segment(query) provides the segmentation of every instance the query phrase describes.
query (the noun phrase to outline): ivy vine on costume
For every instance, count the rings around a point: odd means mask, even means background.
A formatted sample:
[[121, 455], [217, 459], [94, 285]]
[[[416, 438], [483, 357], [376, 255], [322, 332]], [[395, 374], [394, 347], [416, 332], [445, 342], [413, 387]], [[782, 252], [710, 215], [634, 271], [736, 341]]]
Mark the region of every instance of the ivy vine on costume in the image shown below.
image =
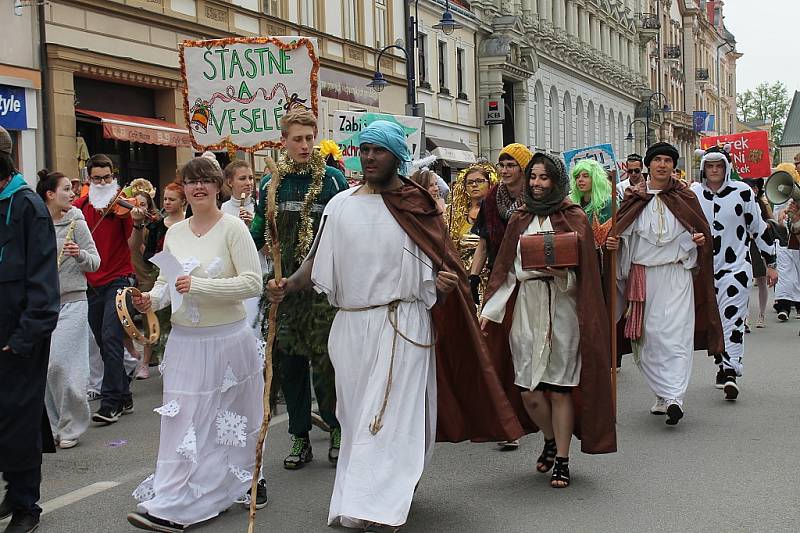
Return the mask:
[[[289, 433], [293, 435], [293, 448], [283, 465], [288, 468], [300, 468], [306, 460], [301, 460], [301, 448], [308, 450], [308, 461], [311, 455], [308, 434], [311, 428], [311, 399], [309, 373], [309, 360], [314, 374], [314, 384], [321, 417], [333, 429], [338, 431], [339, 425], [335, 415], [335, 393], [333, 371], [327, 353], [328, 336], [335, 312], [329, 305], [325, 297], [312, 291], [290, 294], [280, 305], [276, 340], [275, 379], [280, 381], [289, 417]], [[283, 276], [288, 278], [296, 271], [311, 248], [325, 205], [336, 193], [349, 188], [342, 172], [325, 164], [324, 156], [314, 149], [308, 163], [298, 163], [290, 159], [284, 150], [278, 160], [279, 183], [276, 195], [276, 225], [281, 248]], [[273, 176], [267, 175], [261, 180], [259, 197], [250, 231], [258, 250], [267, 245], [265, 217], [268, 185]], [[263, 317], [267, 317], [270, 304], [265, 296], [261, 303]], [[276, 380], [273, 391], [278, 389]]]

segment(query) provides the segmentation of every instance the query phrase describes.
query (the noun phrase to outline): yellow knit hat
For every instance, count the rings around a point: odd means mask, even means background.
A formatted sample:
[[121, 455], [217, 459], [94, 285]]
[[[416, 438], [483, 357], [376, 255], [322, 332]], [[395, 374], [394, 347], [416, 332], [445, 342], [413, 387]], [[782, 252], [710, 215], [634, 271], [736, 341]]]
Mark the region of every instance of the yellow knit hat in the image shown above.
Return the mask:
[[507, 155], [515, 159], [523, 170], [526, 168], [533, 155], [531, 151], [525, 146], [519, 143], [513, 143], [504, 147], [499, 154], [500, 156]]

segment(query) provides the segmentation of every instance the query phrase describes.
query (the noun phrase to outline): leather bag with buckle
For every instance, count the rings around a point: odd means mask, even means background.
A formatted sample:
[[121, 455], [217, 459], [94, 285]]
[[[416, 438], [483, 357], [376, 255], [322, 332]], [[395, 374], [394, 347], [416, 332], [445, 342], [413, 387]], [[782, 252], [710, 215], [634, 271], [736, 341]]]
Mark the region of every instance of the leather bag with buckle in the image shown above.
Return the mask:
[[523, 270], [542, 270], [549, 267], [556, 268], [573, 268], [578, 266], [579, 261], [578, 237], [577, 232], [545, 232], [520, 236], [520, 243], [521, 261]]

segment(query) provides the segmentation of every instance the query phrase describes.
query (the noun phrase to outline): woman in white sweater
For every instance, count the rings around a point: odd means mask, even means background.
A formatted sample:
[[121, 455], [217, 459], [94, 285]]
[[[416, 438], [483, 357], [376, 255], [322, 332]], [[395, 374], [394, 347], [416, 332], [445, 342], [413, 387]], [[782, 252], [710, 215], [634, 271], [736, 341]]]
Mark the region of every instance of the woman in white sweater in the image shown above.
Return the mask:
[[[222, 186], [222, 172], [205, 158], [194, 158], [182, 170], [184, 190], [192, 211], [191, 217], [170, 227], [164, 240], [164, 251], [172, 254], [183, 267], [184, 274], [173, 280], [166, 280], [163, 270], [151, 291], [132, 300], [140, 312], [173, 304], [172, 327], [165, 349], [162, 370], [164, 389], [162, 406], [156, 410], [161, 416], [160, 444], [156, 471], [135, 490], [134, 495], [139, 502], [137, 512], [128, 514], [128, 521], [138, 528], [156, 531], [182, 531], [184, 527], [216, 517], [249, 490], [255, 460], [255, 449], [262, 416], [263, 374], [257, 342], [246, 322], [243, 301], [261, 294], [262, 284], [258, 255], [246, 226], [241, 219], [222, 213], [217, 206], [217, 196]], [[266, 488], [262, 484], [259, 489], [266, 500]]]
[[55, 227], [57, 240], [59, 280], [61, 299], [58, 323], [52, 334], [45, 401], [48, 416], [55, 441], [64, 450], [78, 445], [78, 439], [88, 428], [90, 421], [90, 412], [86, 392], [89, 376], [89, 334], [86, 272], [94, 272], [99, 268], [100, 258], [86, 222], [80, 210], [71, 206], [74, 196], [70, 180], [63, 173], [41, 170], [36, 190], [47, 206]]

